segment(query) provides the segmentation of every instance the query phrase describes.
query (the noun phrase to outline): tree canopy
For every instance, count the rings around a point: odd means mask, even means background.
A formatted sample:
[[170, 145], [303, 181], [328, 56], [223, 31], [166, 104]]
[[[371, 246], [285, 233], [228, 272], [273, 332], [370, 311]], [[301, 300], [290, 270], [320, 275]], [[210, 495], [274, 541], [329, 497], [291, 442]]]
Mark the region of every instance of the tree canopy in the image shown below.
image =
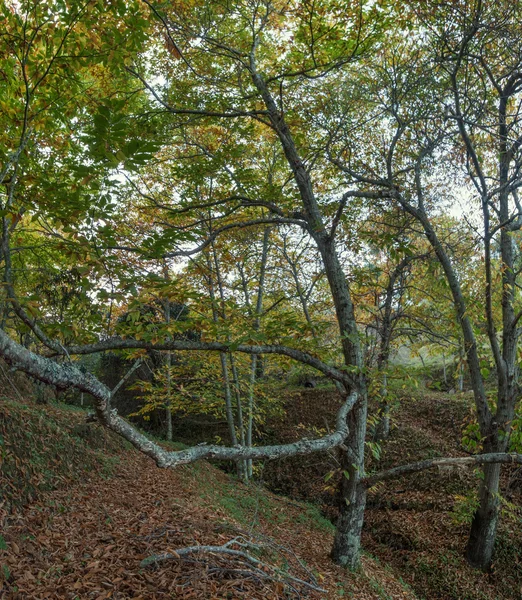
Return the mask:
[[[332, 556], [340, 565], [357, 566], [367, 490], [375, 482], [435, 465], [402, 465], [392, 472], [366, 474], [364, 453], [389, 430], [388, 372], [394, 347], [430, 343], [467, 361], [480, 441], [471, 463], [483, 465], [483, 479], [467, 550], [468, 561], [482, 569], [490, 567], [500, 506], [498, 490], [501, 463], [522, 461], [510, 439], [518, 419], [521, 297], [520, 292], [521, 164], [522, 41], [519, 3], [435, 0], [428, 2], [247, 0], [208, 2], [193, 0], [159, 3], [147, 0], [20, 2], [5, 0], [1, 7], [4, 25], [0, 40], [0, 216], [2, 220], [2, 270], [0, 355], [15, 367], [47, 383], [92, 394], [99, 421], [119, 433], [165, 468], [209, 457], [234, 460], [244, 481], [253, 476], [252, 460], [341, 448], [341, 507]], [[155, 379], [141, 385], [151, 407], [166, 412], [168, 437], [172, 437], [172, 414], [196, 406], [227, 418], [230, 442], [168, 452], [142, 434], [111, 407], [112, 392], [92, 373], [79, 369], [78, 356], [115, 350], [137, 361], [156, 351]], [[257, 384], [268, 364], [284, 370], [296, 361], [333, 381], [343, 399], [335, 430], [322, 437], [266, 447], [255, 443], [255, 426], [270, 403]], [[368, 394], [380, 397], [376, 424], [368, 440]], [[485, 388], [492, 372], [496, 378], [494, 400]]]

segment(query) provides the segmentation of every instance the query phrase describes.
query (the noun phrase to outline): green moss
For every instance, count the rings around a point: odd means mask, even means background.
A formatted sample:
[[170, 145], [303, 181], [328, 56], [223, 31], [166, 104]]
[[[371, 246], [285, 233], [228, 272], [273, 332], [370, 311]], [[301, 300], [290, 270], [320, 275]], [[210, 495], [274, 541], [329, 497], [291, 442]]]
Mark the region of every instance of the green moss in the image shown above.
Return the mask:
[[309, 522], [314, 525], [314, 527], [318, 529], [332, 534], [335, 530], [335, 525], [327, 518], [322, 514], [317, 506], [310, 504], [306, 504], [306, 511], [303, 515], [302, 522]]

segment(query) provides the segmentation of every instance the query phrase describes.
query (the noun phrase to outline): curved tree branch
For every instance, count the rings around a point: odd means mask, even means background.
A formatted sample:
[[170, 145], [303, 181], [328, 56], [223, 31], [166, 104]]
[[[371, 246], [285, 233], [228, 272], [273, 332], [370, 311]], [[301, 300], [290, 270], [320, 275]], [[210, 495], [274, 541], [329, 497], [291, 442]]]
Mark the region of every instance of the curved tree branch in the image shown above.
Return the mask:
[[303, 351], [281, 345], [256, 345], [215, 342], [199, 342], [180, 340], [168, 340], [164, 342], [155, 344], [145, 341], [128, 338], [111, 338], [100, 342], [78, 346], [69, 346], [62, 349], [61, 355], [66, 351], [68, 355], [84, 355], [111, 350], [140, 349], [162, 351], [197, 351], [230, 352], [235, 351], [251, 355], [274, 354], [286, 356], [304, 364], [311, 366], [330, 378], [339, 382], [348, 387], [353, 386], [353, 381], [348, 373], [327, 364], [315, 357]]
[[212, 445], [201, 445], [179, 451], [168, 451], [149, 439], [110, 408], [111, 391], [92, 374], [83, 372], [70, 363], [60, 364], [31, 352], [10, 338], [4, 331], [0, 330], [0, 356], [14, 367], [45, 383], [64, 389], [72, 387], [90, 394], [94, 397], [97, 416], [101, 423], [127, 440], [140, 451], [153, 459], [160, 468], [175, 467], [182, 464], [187, 464], [206, 458], [215, 458], [223, 460], [272, 459], [323, 451], [342, 445], [348, 434], [347, 416], [359, 398], [357, 392], [350, 393], [337, 414], [335, 432], [321, 438], [311, 439], [303, 439], [293, 443], [279, 445], [252, 447], [237, 446], [231, 447]]
[[502, 453], [491, 453], [466, 457], [450, 457], [429, 459], [406, 465], [400, 466], [368, 476], [364, 480], [365, 486], [370, 487], [381, 481], [393, 479], [403, 476], [438, 467], [456, 466], [479, 465], [489, 463], [522, 464], [522, 454], [512, 453]]

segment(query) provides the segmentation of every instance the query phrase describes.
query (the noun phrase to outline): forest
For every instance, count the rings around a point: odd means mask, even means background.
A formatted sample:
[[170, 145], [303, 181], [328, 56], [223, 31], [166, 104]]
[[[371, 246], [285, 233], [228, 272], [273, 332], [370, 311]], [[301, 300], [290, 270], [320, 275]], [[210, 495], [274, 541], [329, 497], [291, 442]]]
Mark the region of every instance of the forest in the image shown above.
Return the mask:
[[522, 3], [516, 0], [0, 0], [0, 466], [0, 597], [16, 599], [296, 598], [519, 599], [522, 587], [522, 199]]

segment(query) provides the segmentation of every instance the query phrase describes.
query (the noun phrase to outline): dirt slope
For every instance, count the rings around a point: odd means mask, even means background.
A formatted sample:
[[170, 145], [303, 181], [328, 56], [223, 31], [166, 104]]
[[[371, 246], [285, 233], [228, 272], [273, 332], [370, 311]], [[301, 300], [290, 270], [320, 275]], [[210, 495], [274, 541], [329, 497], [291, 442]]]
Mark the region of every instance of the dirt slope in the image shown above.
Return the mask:
[[[11, 490], [0, 506], [2, 533], [0, 539], [0, 598], [18, 600], [63, 599], [72, 600], [194, 598], [356, 598], [362, 600], [393, 598], [415, 599], [415, 595], [377, 561], [365, 555], [361, 571], [353, 576], [332, 565], [327, 556], [332, 539], [332, 526], [312, 506], [278, 497], [257, 486], [245, 487], [207, 463], [184, 467], [175, 471], [159, 470], [147, 459], [100, 430], [83, 427], [84, 414], [55, 408], [24, 407], [10, 401], [0, 401], [5, 469], [2, 476], [3, 489]], [[194, 556], [187, 560], [176, 559], [152, 568], [140, 568], [140, 561], [150, 555], [198, 544], [221, 544], [239, 536], [253, 540], [265, 547], [254, 552], [261, 560], [327, 590], [319, 593], [298, 584], [285, 585], [275, 571], [265, 571], [271, 580], [237, 560], [217, 555]], [[17, 502], [14, 482], [22, 479], [30, 490], [23, 507]], [[39, 439], [38, 430], [46, 434]], [[27, 445], [36, 444], [32, 451]]]
[[[369, 494], [363, 538], [364, 551], [384, 564], [411, 587], [419, 597], [428, 600], [518, 600], [522, 597], [522, 469], [507, 466], [503, 468], [502, 490], [504, 506], [492, 571], [486, 574], [471, 569], [463, 557], [475, 503], [478, 481], [477, 472], [470, 468], [426, 471], [413, 476], [377, 486]], [[465, 456], [461, 444], [463, 425], [468, 422], [474, 408], [470, 394], [448, 394], [422, 389], [415, 391], [406, 389], [399, 394], [400, 403], [393, 413], [394, 426], [378, 462], [368, 451], [367, 468], [369, 472], [437, 456]], [[325, 514], [335, 519], [338, 501], [332, 492], [336, 487], [335, 476], [325, 484], [325, 476], [337, 467], [335, 455], [316, 456], [310, 457], [297, 457], [267, 464], [263, 474], [266, 484], [272, 489], [300, 499], [317, 501]], [[332, 427], [331, 416], [340, 402], [335, 391], [319, 389], [315, 390], [296, 390], [289, 395], [285, 408], [286, 420], [279, 426], [274, 422], [271, 435], [291, 442], [304, 432]]]

